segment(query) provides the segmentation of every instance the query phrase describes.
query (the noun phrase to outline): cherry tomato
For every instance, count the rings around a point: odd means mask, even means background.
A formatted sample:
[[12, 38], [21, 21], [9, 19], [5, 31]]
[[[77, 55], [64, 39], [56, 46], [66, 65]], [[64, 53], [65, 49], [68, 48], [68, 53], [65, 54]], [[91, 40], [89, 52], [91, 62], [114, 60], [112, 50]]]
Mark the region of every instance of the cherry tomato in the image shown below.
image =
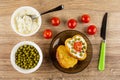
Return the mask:
[[96, 33], [97, 29], [95, 25], [90, 25], [89, 27], [88, 25], [87, 32], [89, 35], [94, 35]]
[[90, 16], [88, 14], [84, 14], [83, 16], [82, 14], [81, 21], [81, 22], [86, 23], [88, 23], [90, 20]]
[[74, 29], [77, 25], [77, 21], [74, 19], [70, 19], [67, 24], [69, 28]]
[[52, 25], [54, 26], [58, 26], [60, 23], [60, 19], [57, 17], [53, 17], [51, 20]]
[[45, 29], [47, 30], [44, 30], [43, 34], [44, 38], [49, 39], [52, 37], [52, 31], [49, 29]]
[[74, 45], [74, 49], [77, 51], [81, 51], [82, 49], [82, 43], [80, 42], [75, 42]]

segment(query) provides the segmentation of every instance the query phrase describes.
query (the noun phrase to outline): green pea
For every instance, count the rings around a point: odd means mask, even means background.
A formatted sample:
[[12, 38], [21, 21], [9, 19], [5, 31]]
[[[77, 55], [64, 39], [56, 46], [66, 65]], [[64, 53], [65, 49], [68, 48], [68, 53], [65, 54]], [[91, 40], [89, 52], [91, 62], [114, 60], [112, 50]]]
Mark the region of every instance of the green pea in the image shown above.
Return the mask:
[[18, 52], [20, 52], [20, 49], [18, 49]]
[[26, 45], [22, 46], [25, 48], [28, 46]]
[[83, 56], [82, 52], [81, 54], [80, 52], [80, 56]]
[[24, 46], [20, 46], [17, 50], [16, 54], [15, 55], [15, 63], [20, 67], [24, 69], [29, 69], [34, 68], [37, 64], [40, 58], [39, 54], [36, 48], [30, 45], [22, 45]]
[[85, 43], [82, 43], [82, 45], [85, 45]]
[[18, 49], [22, 50], [24, 48], [22, 46]]
[[38, 63], [38, 61], [35, 61], [35, 63]]
[[75, 51], [73, 50], [71, 50], [71, 53], [75, 53]]
[[84, 50], [81, 52], [84, 53]]
[[38, 54], [34, 53], [34, 57], [35, 56]]
[[80, 38], [77, 39], [80, 40]]

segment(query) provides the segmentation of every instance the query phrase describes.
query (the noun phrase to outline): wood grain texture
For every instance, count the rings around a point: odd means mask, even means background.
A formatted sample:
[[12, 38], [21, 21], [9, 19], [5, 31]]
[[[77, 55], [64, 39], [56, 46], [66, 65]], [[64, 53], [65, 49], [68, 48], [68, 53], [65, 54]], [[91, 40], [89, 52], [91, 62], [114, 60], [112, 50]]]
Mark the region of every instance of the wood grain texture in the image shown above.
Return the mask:
[[[120, 27], [120, 0], [0, 0], [0, 80], [119, 80], [120, 78]], [[66, 24], [67, 20], [71, 18], [77, 19], [84, 13], [90, 14], [91, 18], [91, 22], [87, 24], [83, 24], [78, 21], [78, 26], [74, 29], [80, 31], [88, 36], [92, 44], [93, 48], [93, 57], [91, 62], [87, 68], [83, 71], [75, 74], [68, 74], [61, 72], [54, 67], [49, 57], [49, 45], [52, 39], [47, 40], [43, 38], [42, 34], [44, 30], [48, 28], [53, 30], [53, 37], [58, 33], [64, 30], [68, 30], [69, 29]], [[41, 12], [43, 12], [60, 4], [64, 4], [64, 10], [47, 14], [42, 16], [42, 25], [39, 31], [34, 35], [30, 37], [22, 37], [16, 34], [12, 29], [10, 24], [10, 20], [11, 16], [15, 9], [16, 9], [21, 6], [30, 6], [34, 7]], [[10, 62], [10, 53], [13, 46], [19, 42], [24, 40], [28, 40], [33, 41], [38, 44], [41, 48], [43, 52], [44, 56], [44, 59], [41, 67], [35, 72], [34, 73], [25, 75], [18, 72], [13, 68]], [[105, 71], [101, 72], [97, 70], [98, 61], [99, 55], [99, 49], [101, 40], [100, 35], [100, 31], [102, 18], [105, 12], [109, 13], [108, 17], [107, 34], [107, 39], [106, 60], [106, 66]], [[88, 25], [89, 25], [94, 23], [97, 27], [97, 34], [93, 36], [90, 36], [86, 34], [85, 30]], [[61, 23], [59, 27], [53, 27], [49, 22], [49, 21], [52, 16], [57, 16], [61, 19]]]

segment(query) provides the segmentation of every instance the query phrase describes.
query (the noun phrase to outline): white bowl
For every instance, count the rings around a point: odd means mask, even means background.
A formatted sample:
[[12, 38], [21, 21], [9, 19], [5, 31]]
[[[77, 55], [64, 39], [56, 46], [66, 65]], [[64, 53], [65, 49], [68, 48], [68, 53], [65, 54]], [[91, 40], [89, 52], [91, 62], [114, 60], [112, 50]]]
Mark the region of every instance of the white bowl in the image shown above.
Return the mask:
[[[41, 66], [43, 60], [43, 56], [42, 51], [38, 45], [33, 42], [29, 41], [24, 41], [22, 42], [21, 42], [15, 45], [12, 50], [11, 53], [10, 58], [12, 66], [19, 72], [26, 74], [34, 72]], [[37, 65], [33, 68], [31, 69], [24, 69], [18, 66], [15, 62], [15, 54], [17, 50], [20, 46], [25, 45], [25, 44], [34, 46], [37, 50], [39, 52], [40, 58]]]
[[[11, 24], [12, 28], [15, 32], [21, 36], [31, 36], [35, 34], [37, 31], [38, 33], [39, 28], [40, 29], [42, 21], [40, 13], [34, 8], [29, 6], [25, 6], [21, 7], [15, 10], [11, 17]], [[29, 14], [31, 14], [29, 15], [34, 14], [38, 16], [38, 24], [37, 22], [38, 26], [35, 30], [36, 31], [34, 31], [30, 33], [25, 34], [20, 32], [20, 31], [17, 30], [18, 25], [17, 27], [16, 17], [18, 17], [19, 15], [19, 17], [23, 15], [27, 15], [25, 14], [24, 13], [26, 10], [28, 16]], [[17, 18], [17, 20], [18, 20], [18, 19]], [[32, 20], [32, 19], [31, 18], [31, 20]], [[32, 28], [32, 30], [33, 30], [33, 29]]]

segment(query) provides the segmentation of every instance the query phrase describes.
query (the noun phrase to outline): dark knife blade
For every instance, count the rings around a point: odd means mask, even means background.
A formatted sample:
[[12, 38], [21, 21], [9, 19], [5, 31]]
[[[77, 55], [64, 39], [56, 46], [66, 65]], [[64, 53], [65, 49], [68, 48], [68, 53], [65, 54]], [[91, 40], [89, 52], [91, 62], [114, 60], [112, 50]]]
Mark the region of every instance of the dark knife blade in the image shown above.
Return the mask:
[[107, 20], [108, 13], [105, 13], [103, 19], [102, 23], [100, 36], [105, 40], [106, 38], [106, 32]]

